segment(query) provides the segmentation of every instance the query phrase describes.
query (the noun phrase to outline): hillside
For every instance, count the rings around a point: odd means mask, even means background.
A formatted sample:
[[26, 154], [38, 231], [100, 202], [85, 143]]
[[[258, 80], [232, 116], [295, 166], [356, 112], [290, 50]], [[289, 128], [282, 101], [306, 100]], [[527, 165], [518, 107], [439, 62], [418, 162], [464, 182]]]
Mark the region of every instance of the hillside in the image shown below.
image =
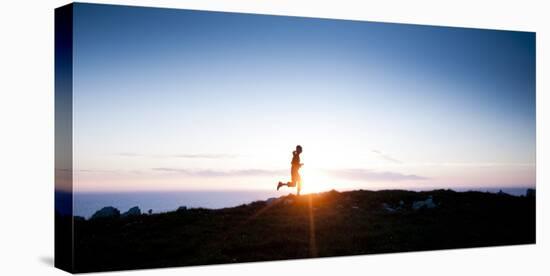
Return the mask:
[[169, 213], [113, 218], [104, 218], [87, 220], [75, 219], [75, 271], [79, 272], [243, 262], [351, 255], [488, 246], [535, 243], [535, 198], [476, 192], [456, 192], [448, 190], [417, 192], [395, 190], [379, 191], [360, 191], [340, 192], [334, 191], [297, 197], [292, 195], [223, 209], [183, 209]]

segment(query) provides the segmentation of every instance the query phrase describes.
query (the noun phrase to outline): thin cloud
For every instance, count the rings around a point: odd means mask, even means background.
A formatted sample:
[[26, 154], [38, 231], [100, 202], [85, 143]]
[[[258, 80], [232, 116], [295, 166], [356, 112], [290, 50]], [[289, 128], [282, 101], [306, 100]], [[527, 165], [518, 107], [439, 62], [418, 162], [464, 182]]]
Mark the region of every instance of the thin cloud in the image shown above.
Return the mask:
[[385, 154], [382, 152], [378, 150], [370, 150], [374, 153], [380, 158], [387, 161], [399, 164], [402, 164], [403, 162], [397, 159], [392, 157], [392, 156]]
[[181, 158], [194, 158], [213, 159], [220, 159], [231, 158], [235, 158], [238, 156], [234, 154], [175, 154], [168, 157]]
[[77, 169], [79, 170], [74, 170], [73, 173], [92, 174], [124, 174], [131, 173], [134, 171], [117, 170], [113, 170], [95, 169]]
[[163, 167], [159, 168], [152, 168], [153, 171], [173, 173], [189, 176], [196, 177], [241, 177], [264, 176], [276, 176], [286, 172], [286, 170], [272, 170], [254, 169], [232, 170], [227, 171], [206, 169], [202, 170], [185, 169], [177, 168], [170, 168]]
[[365, 169], [344, 169], [340, 170], [328, 170], [327, 173], [332, 176], [335, 177], [352, 180], [360, 180], [383, 181], [389, 181], [393, 182], [396, 181], [419, 180], [428, 180], [429, 178], [412, 174], [401, 174], [401, 173], [385, 171], [381, 172]]
[[144, 154], [136, 153], [127, 152], [123, 153], [118, 153], [117, 156], [126, 157], [142, 157], [165, 158], [176, 158], [199, 159], [225, 159], [234, 158], [238, 157], [238, 155], [232, 154], [165, 154], [167, 155], [159, 154]]
[[432, 162], [425, 162], [423, 163], [408, 163], [404, 166], [411, 167], [479, 167], [477, 168], [486, 167], [534, 167], [537, 165], [534, 163], [510, 163], [488, 162], [438, 162], [440, 163]]

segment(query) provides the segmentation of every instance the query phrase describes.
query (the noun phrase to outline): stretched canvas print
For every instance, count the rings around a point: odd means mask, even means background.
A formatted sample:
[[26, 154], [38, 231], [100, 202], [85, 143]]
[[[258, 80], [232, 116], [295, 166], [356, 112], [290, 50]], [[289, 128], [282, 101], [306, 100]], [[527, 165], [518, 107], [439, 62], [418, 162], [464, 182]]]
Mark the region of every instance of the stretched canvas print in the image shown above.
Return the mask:
[[535, 243], [536, 148], [535, 143], [535, 32], [523, 32], [235, 13], [74, 3], [55, 10], [55, 114], [56, 118], [55, 265], [71, 273], [296, 259]]

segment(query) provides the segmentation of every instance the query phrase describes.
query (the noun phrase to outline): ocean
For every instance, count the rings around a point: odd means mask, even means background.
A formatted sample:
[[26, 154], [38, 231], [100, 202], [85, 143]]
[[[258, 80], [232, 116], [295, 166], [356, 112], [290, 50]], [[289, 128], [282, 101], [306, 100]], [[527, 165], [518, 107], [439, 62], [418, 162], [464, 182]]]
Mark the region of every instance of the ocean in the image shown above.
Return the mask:
[[[196, 208], [200, 207], [213, 209], [237, 206], [259, 200], [265, 200], [271, 197], [280, 197], [289, 193], [273, 191], [259, 190], [257, 191], [183, 191], [161, 192], [135, 192], [89, 193], [74, 193], [74, 215], [89, 218], [98, 210], [107, 206], [113, 206], [123, 212], [127, 211], [131, 207], [138, 206], [142, 212], [146, 212], [151, 209], [153, 213], [159, 213], [176, 210], [179, 206], [185, 206], [188, 208]], [[505, 193], [518, 196], [525, 195], [527, 188], [478, 188], [474, 189], [470, 188], [458, 188], [452, 190], [459, 191], [466, 191], [470, 190], [495, 193], [501, 190]]]
[[89, 218], [96, 211], [106, 206], [113, 206], [123, 212], [127, 211], [131, 207], [138, 206], [142, 212], [146, 212], [151, 209], [153, 213], [158, 213], [176, 210], [179, 206], [185, 206], [188, 208], [196, 208], [200, 207], [213, 209], [237, 206], [259, 200], [265, 200], [271, 197], [277, 197], [289, 194], [275, 191], [173, 191], [169, 192], [126, 192], [104, 193], [74, 193], [74, 211], [75, 215]]

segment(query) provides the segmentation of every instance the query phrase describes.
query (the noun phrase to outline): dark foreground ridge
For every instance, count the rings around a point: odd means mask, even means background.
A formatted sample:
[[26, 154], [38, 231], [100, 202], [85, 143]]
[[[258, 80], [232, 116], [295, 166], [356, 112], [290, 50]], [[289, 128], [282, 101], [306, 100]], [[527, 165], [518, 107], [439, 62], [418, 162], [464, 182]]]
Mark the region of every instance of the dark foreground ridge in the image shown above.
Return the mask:
[[416, 192], [396, 190], [378, 191], [361, 191], [341, 192], [334, 191], [297, 197], [290, 195], [229, 208], [212, 210], [199, 208], [193, 209], [181, 208], [177, 211], [159, 214], [104, 217], [89, 220], [75, 219], [75, 272], [83, 272], [260, 261], [413, 251], [535, 243], [535, 197], [475, 192], [456, 192], [448, 190], [438, 190], [427, 192]]

